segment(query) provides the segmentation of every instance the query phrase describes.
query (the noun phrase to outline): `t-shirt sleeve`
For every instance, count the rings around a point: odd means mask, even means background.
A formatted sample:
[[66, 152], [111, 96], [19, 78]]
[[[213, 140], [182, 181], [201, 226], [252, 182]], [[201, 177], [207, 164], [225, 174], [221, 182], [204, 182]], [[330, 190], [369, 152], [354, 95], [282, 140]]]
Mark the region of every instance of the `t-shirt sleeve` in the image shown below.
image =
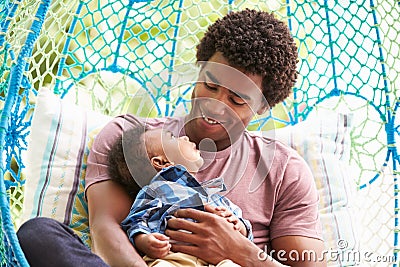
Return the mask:
[[270, 229], [270, 234], [271, 240], [278, 237], [292, 235], [297, 235], [315, 238], [322, 240], [322, 231], [319, 216], [318, 204], [319, 198], [314, 179], [310, 169], [305, 161], [298, 154], [294, 152], [287, 160], [280, 186], [277, 193], [277, 199], [273, 216], [271, 220]]
[[119, 136], [121, 136], [123, 131], [135, 124], [139, 121], [131, 116], [128, 118], [125, 116], [120, 116], [115, 118], [108, 123], [104, 127], [98, 134], [95, 138], [92, 146], [89, 152], [87, 162], [87, 166], [85, 180], [85, 195], [88, 187], [95, 183], [111, 179], [108, 172], [108, 155], [111, 148]]

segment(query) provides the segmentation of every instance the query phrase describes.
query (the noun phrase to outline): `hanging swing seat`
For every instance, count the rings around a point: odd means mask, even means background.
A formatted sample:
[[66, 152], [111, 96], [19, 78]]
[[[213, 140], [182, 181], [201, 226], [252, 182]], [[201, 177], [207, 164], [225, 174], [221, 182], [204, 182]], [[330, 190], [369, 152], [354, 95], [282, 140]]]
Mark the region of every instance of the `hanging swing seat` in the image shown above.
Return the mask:
[[15, 232], [24, 221], [37, 216], [51, 217], [69, 225], [80, 237], [87, 246], [91, 246], [86, 203], [84, 196], [84, 180], [88, 153], [96, 134], [116, 115], [127, 113], [148, 117], [181, 116], [190, 111], [190, 96], [196, 76], [195, 51], [197, 43], [211, 23], [229, 12], [246, 8], [267, 10], [287, 23], [296, 41], [299, 51], [299, 78], [290, 97], [264, 115], [255, 117], [247, 130], [276, 139], [294, 148], [307, 162], [313, 173], [320, 198], [319, 206], [329, 266], [379, 266], [398, 265], [398, 217], [397, 142], [399, 125], [396, 116], [399, 104], [400, 72], [400, 4], [393, 1], [235, 1], [154, 1], [112, 0], [64, 1], [58, 0], [22, 1], [3, 1], [0, 5], [0, 105], [1, 176], [1, 199], [0, 266], [29, 266], [18, 243]]

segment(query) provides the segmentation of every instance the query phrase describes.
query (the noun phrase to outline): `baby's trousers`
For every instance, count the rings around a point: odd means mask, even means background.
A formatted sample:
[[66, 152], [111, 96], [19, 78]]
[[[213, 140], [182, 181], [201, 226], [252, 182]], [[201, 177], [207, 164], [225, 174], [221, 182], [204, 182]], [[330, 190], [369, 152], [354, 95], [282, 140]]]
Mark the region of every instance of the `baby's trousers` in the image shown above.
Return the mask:
[[177, 252], [177, 253], [172, 252], [162, 259], [153, 259], [146, 256], [143, 258], [149, 267], [241, 267], [230, 260], [224, 260], [219, 263], [215, 265], [210, 264], [194, 256], [182, 253]]

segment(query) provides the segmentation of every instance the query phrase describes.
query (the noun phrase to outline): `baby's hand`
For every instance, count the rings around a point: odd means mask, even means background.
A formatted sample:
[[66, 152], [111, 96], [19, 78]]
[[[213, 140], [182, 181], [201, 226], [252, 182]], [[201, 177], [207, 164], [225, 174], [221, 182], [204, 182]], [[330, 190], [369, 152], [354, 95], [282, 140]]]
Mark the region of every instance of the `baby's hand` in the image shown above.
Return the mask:
[[215, 214], [226, 219], [228, 222], [233, 224], [233, 228], [238, 231], [245, 236], [247, 236], [247, 230], [245, 226], [242, 221], [237, 218], [232, 212], [225, 207], [221, 206], [213, 207], [209, 205], [205, 205], [205, 211]]
[[171, 246], [169, 242], [169, 237], [159, 233], [152, 233], [150, 234], [139, 234], [135, 236], [135, 244], [137, 249], [144, 253], [149, 257], [157, 259], [158, 258], [163, 258], [169, 253]]

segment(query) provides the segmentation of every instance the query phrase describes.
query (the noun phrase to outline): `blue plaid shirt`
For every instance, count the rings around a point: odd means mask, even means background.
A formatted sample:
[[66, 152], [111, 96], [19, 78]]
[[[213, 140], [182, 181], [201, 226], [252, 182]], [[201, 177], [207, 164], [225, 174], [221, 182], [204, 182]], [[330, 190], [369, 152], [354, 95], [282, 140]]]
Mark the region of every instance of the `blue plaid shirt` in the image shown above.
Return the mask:
[[227, 198], [218, 194], [226, 190], [224, 183], [222, 178], [215, 178], [200, 184], [193, 176], [186, 171], [185, 167], [179, 165], [167, 167], [161, 171], [151, 180], [150, 184], [142, 188], [136, 198], [126, 219], [122, 221], [121, 226], [128, 236], [130, 241], [134, 244], [134, 236], [139, 233], [144, 233], [146, 234], [156, 232], [164, 234], [167, 226], [167, 220], [172, 217], [174, 212], [183, 208], [194, 208], [200, 210], [204, 210], [204, 204], [209, 204], [213, 206], [224, 206], [243, 222], [246, 227], [248, 234], [247, 238], [253, 241], [252, 228], [250, 222], [242, 218], [242, 213], [241, 209]]

